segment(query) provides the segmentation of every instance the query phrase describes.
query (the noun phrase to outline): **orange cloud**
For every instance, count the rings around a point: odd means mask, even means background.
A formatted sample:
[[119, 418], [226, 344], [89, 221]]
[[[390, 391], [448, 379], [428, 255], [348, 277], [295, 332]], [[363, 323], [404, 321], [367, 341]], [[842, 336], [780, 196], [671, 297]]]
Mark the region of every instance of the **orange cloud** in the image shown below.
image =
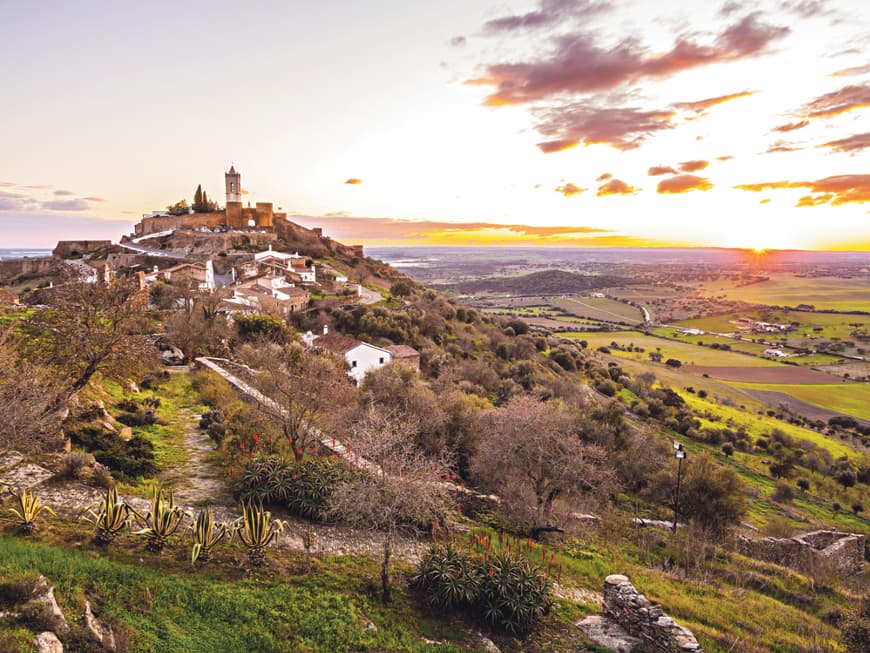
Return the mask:
[[563, 151], [575, 147], [579, 145], [579, 140], [575, 139], [564, 139], [538, 143], [537, 146], [543, 153], [553, 153]]
[[639, 190], [618, 179], [612, 179], [598, 188], [597, 197], [612, 195], [627, 195], [639, 193]]
[[676, 194], [685, 193], [697, 190], [700, 191], [706, 191], [714, 186], [709, 179], [688, 174], [684, 174], [662, 180], [657, 187], [657, 192], [661, 194]]
[[870, 132], [857, 134], [841, 139], [828, 142], [821, 145], [818, 147], [827, 147], [836, 152], [846, 152], [853, 153], [858, 152], [870, 147]]
[[759, 192], [769, 189], [807, 189], [812, 193], [799, 199], [797, 206], [815, 206], [829, 203], [834, 206], [850, 203], [863, 203], [870, 202], [870, 174], [848, 174], [829, 177], [814, 181], [778, 181], [736, 185], [734, 188], [750, 192]]
[[813, 118], [822, 118], [835, 116], [861, 108], [870, 107], [870, 83], [846, 86], [838, 90], [820, 96], [805, 106], [804, 113]]
[[581, 141], [587, 145], [596, 144], [606, 144], [623, 151], [636, 148], [651, 135], [659, 131], [673, 128], [671, 120], [675, 114], [672, 110], [646, 111], [629, 107], [615, 107], [601, 106], [584, 102], [565, 104], [555, 108], [541, 109], [533, 112], [541, 119], [536, 128], [542, 135], [553, 138], [537, 145], [545, 153], [560, 151], [578, 145]]
[[706, 169], [709, 165], [709, 161], [703, 160], [690, 160], [679, 164], [679, 169], [683, 172], [691, 173]]
[[608, 180], [612, 178], [614, 176], [610, 173], [603, 173], [595, 180], [598, 182], [603, 182]]
[[801, 120], [801, 121], [790, 123], [788, 123], [774, 127], [772, 131], [781, 132], [788, 132], [796, 130], [801, 129], [809, 125], [810, 120]]
[[648, 176], [659, 176], [669, 174], [677, 174], [677, 170], [669, 166], [653, 166], [648, 169]]
[[569, 182], [555, 188], [554, 191], [562, 194], [566, 197], [570, 197], [585, 192], [585, 189], [579, 187], [572, 183]]
[[362, 183], [362, 180], [357, 178], [348, 178], [344, 183], [344, 184], [351, 185], [358, 185]]
[[742, 92], [719, 96], [692, 102], [685, 102], [674, 104], [678, 108], [684, 110], [692, 111], [696, 113], [700, 113], [714, 106], [733, 100], [753, 95], [755, 91], [744, 91]]

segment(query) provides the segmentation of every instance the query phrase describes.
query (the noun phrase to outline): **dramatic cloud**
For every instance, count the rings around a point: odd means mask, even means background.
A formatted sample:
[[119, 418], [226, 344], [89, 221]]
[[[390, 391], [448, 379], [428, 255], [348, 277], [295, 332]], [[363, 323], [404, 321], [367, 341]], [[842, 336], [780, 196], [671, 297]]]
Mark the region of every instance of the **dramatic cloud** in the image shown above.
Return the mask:
[[870, 82], [859, 85], [849, 85], [838, 90], [822, 95], [806, 105], [802, 112], [812, 118], [825, 118], [839, 115], [854, 110], [870, 106]]
[[538, 61], [489, 65], [484, 76], [469, 80], [469, 84], [492, 86], [496, 89], [486, 99], [485, 103], [492, 106], [528, 103], [567, 93], [586, 93], [610, 89], [648, 77], [666, 77], [682, 71], [706, 65], [752, 57], [763, 53], [772, 42], [788, 34], [790, 28], [765, 24], [759, 21], [757, 13], [752, 13], [730, 26], [716, 37], [712, 45], [700, 45], [685, 37], [679, 39], [669, 51], [659, 54], [651, 53], [630, 38], [609, 50], [597, 45], [590, 34], [568, 34], [556, 39], [554, 49], [547, 58]]
[[785, 10], [790, 11], [804, 18], [822, 17], [836, 14], [823, 0], [801, 0], [801, 1], [783, 2], [781, 6]]
[[648, 169], [648, 176], [659, 176], [669, 174], [677, 174], [677, 170], [669, 166], [653, 166]]
[[585, 17], [610, 10], [612, 5], [607, 1], [596, 2], [589, 0], [541, 0], [538, 10], [523, 14], [506, 16], [489, 21], [484, 24], [484, 32], [494, 33], [527, 29], [534, 29], [558, 24], [565, 19]]
[[603, 174], [599, 176], [596, 180], [598, 182], [603, 182], [608, 180], [612, 178], [614, 176], [610, 173], [603, 173]]
[[706, 178], [696, 176], [694, 175], [684, 174], [662, 180], [657, 186], [657, 192], [661, 194], [674, 194], [685, 193], [697, 190], [700, 191], [706, 191], [713, 187], [713, 184]]
[[598, 188], [597, 197], [612, 195], [625, 195], [636, 194], [639, 190], [618, 179], [612, 179]]
[[585, 189], [579, 187], [572, 183], [569, 182], [555, 188], [554, 191], [562, 194], [566, 197], [569, 197], [585, 192]]
[[653, 133], [672, 128], [671, 120], [674, 114], [670, 111], [645, 111], [635, 108], [606, 108], [584, 103], [575, 103], [555, 109], [545, 109], [534, 112], [541, 119], [536, 128], [541, 134], [551, 138], [538, 144], [539, 149], [545, 153], [557, 152], [577, 145], [582, 142], [586, 144], [606, 144], [620, 150], [629, 150], [637, 147]]
[[772, 131], [780, 132], [784, 133], [801, 129], [809, 125], [811, 121], [807, 120], [803, 120], [796, 122], [788, 123], [774, 127]]
[[843, 152], [856, 153], [870, 147], [870, 132], [865, 133], [856, 134], [849, 137], [824, 143], [819, 147], [827, 147], [836, 152]]
[[90, 207], [89, 203], [83, 199], [70, 199], [68, 200], [55, 200], [42, 202], [40, 206], [44, 209], [54, 211], [84, 211], [89, 209]]
[[362, 183], [362, 180], [357, 178], [348, 178], [344, 183], [344, 184], [351, 185], [358, 185]]
[[55, 190], [54, 193], [55, 196], [71, 196], [76, 194], [72, 191], [66, 190]]
[[686, 102], [676, 103], [674, 106], [679, 109], [688, 111], [692, 111], [696, 113], [701, 113], [714, 106], [733, 100], [753, 95], [754, 91], [744, 91], [742, 92], [719, 96], [692, 102]]
[[815, 181], [778, 181], [736, 185], [734, 188], [750, 192], [760, 192], [764, 190], [791, 189], [808, 189], [812, 195], [803, 196], [799, 201], [798, 206], [813, 206], [830, 202], [833, 206], [851, 203], [861, 203], [870, 202], [870, 174], [858, 174], [856, 175], [841, 175], [829, 177]]
[[679, 164], [679, 169], [683, 172], [690, 173], [700, 171], [706, 169], [709, 165], [709, 161], [703, 160], [690, 160]]

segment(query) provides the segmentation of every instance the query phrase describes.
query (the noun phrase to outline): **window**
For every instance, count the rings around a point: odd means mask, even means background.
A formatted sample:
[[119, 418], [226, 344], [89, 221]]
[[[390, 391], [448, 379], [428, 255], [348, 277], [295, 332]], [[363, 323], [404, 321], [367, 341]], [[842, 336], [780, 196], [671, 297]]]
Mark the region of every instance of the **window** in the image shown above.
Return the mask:
[[352, 368], [356, 368], [357, 366], [357, 360], [356, 362], [355, 360], [351, 362], [351, 366]]
[[379, 359], [379, 364], [383, 365], [384, 363], [384, 359], [385, 358], [381, 357]]

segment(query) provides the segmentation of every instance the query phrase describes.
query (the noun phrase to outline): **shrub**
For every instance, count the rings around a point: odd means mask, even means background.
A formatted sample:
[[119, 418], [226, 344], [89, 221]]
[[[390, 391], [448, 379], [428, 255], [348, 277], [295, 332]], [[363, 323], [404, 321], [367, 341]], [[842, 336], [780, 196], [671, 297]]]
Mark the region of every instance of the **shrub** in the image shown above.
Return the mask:
[[477, 602], [483, 616], [491, 625], [515, 634], [526, 633], [550, 607], [550, 583], [546, 576], [527, 560], [504, 553], [496, 553], [489, 562], [479, 564], [482, 581]]
[[124, 478], [131, 478], [153, 475], [157, 469], [154, 455], [153, 446], [150, 441], [141, 436], [135, 436], [126, 442], [114, 434], [97, 427], [85, 427], [69, 432], [72, 442], [92, 453], [97, 462], [108, 467], [118, 476]]
[[93, 456], [80, 452], [69, 452], [62, 457], [60, 470], [57, 475], [59, 478], [70, 479], [78, 479], [82, 477], [84, 468], [90, 465], [93, 460]]
[[810, 488], [810, 481], [805, 478], [799, 478], [796, 483], [797, 487], [802, 491], [807, 492]]
[[857, 501], [853, 502], [851, 506], [852, 510], [856, 515], [864, 511], [864, 507], [862, 503]]
[[308, 459], [297, 465], [288, 463], [278, 456], [262, 456], [249, 461], [243, 473], [239, 488], [239, 494], [244, 501], [259, 500], [267, 504], [286, 506], [292, 514], [320, 521], [327, 521], [331, 497], [338, 486], [347, 480], [349, 473], [344, 466], [327, 459]]
[[722, 445], [722, 451], [726, 456], [731, 457], [734, 453], [734, 446], [730, 443], [726, 443]]
[[493, 627], [515, 634], [525, 634], [549, 608], [551, 603], [551, 584], [545, 574], [526, 559], [503, 552], [494, 553], [483, 560], [477, 560], [456, 551], [452, 546], [433, 547], [422, 557], [411, 583], [422, 591], [431, 605], [444, 609], [457, 608], [472, 608]]
[[781, 502], [790, 502], [794, 497], [794, 490], [790, 483], [783, 481], [778, 481], [771, 496], [774, 501]]
[[670, 367], [677, 368], [681, 367], [682, 363], [679, 359], [670, 358], [665, 361], [666, 365]]

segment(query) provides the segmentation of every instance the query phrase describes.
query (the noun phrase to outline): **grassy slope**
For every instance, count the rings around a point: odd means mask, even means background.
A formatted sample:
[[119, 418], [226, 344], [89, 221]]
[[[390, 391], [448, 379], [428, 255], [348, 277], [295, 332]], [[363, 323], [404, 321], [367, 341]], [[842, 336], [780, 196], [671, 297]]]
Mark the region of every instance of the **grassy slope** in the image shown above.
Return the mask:
[[736, 382], [728, 382], [737, 387], [755, 390], [764, 390], [782, 392], [802, 401], [864, 419], [870, 420], [870, 384], [864, 383], [854, 383], [835, 385], [823, 385], [767, 384]]
[[740, 287], [732, 281], [718, 280], [704, 285], [700, 290], [709, 295], [717, 295], [726, 294], [729, 300], [771, 305], [794, 306], [801, 304], [812, 304], [816, 309], [853, 310], [866, 310], [870, 299], [865, 279], [847, 279], [832, 277], [803, 278], [788, 274], [773, 274], [768, 281]]

